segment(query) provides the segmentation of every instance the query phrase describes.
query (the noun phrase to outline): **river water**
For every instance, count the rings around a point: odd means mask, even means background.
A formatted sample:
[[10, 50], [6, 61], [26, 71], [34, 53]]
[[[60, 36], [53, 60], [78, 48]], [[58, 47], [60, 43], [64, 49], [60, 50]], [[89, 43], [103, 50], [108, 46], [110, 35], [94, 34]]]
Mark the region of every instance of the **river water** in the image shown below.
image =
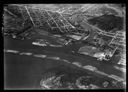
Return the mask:
[[[5, 78], [5, 83], [6, 87], [11, 88], [25, 88], [23, 87], [32, 88], [38, 88], [39, 84], [38, 85], [40, 78], [41, 80], [42, 73], [43, 73], [50, 69], [57, 67], [61, 67], [62, 65], [70, 67], [74, 70], [76, 69], [81, 71], [86, 72], [86, 70], [82, 69], [71, 64], [66, 63], [60, 60], [61, 61], [46, 59], [38, 58], [31, 56], [22, 55], [10, 53], [5, 53], [4, 55], [5, 73], [6, 77]], [[96, 58], [93, 58], [89, 56], [84, 55], [74, 54], [70, 53], [70, 50], [74, 50], [79, 48], [79, 44], [78, 46], [73, 45], [66, 47], [58, 47], [60, 48], [54, 47], [41, 47], [32, 45], [32, 42], [36, 39], [22, 40], [18, 40], [7, 37], [5, 37], [4, 40], [4, 47], [5, 51], [7, 49], [16, 50], [20, 52], [30, 52], [34, 54], [41, 54], [49, 56], [57, 56], [63, 59], [68, 60], [70, 63], [75, 62], [79, 62], [83, 64], [81, 65], [90, 65], [94, 66], [98, 68], [98, 70], [102, 71], [108, 74], [114, 74], [118, 76], [122, 77], [122, 72], [116, 69], [114, 69], [112, 64], [108, 63], [101, 62], [96, 60]], [[51, 38], [47, 38], [50, 39], [54, 44], [54, 40]], [[36, 37], [39, 38], [43, 38], [41, 37]]]

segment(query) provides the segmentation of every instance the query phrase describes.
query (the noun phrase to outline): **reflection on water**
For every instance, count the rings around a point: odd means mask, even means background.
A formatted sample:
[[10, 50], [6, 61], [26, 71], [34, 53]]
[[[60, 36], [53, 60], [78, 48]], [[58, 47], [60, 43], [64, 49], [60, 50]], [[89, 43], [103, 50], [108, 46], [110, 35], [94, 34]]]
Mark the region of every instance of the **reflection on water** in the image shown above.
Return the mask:
[[[96, 65], [91, 65], [91, 64], [95, 64], [95, 62], [91, 61], [91, 63], [87, 61], [85, 62], [77, 63], [77, 60], [78, 62], [80, 58], [71, 57], [71, 61], [69, 56], [67, 59], [65, 54], [61, 54], [61, 55], [57, 53], [56, 55], [56, 53], [48, 52], [48, 50], [45, 50], [39, 47], [35, 49], [32, 45], [31, 42], [25, 41], [25, 46], [21, 44], [24, 44], [24, 42], [22, 41], [18, 43], [18, 40], [14, 40], [10, 45], [9, 49], [14, 49], [12, 50], [6, 50], [9, 54], [7, 54], [9, 59], [8, 60], [9, 64], [12, 63], [11, 65], [12, 67], [8, 69], [11, 71], [11, 69], [17, 71], [9, 74], [14, 76], [13, 77], [16, 75], [17, 79], [15, 77], [14, 79], [10, 78], [10, 80], [13, 80], [9, 83], [11, 83], [10, 85], [22, 85], [26, 84], [28, 87], [29, 83], [24, 82], [27, 81], [31, 81], [30, 85], [34, 85], [31, 83], [34, 83], [34, 80], [29, 80], [31, 79], [27, 76], [33, 74], [32, 79], [38, 80], [39, 79], [35, 78], [34, 74], [37, 75], [41, 72], [50, 67], [56, 66], [58, 62], [53, 62], [56, 61], [63, 61], [71, 64], [71, 63], [80, 67], [82, 63], [82, 65], [84, 65], [83, 69], [86, 69], [94, 71], [97, 73], [104, 75], [107, 75], [102, 72], [96, 71], [96, 67], [91, 67]], [[100, 82], [100, 80], [105, 80], [103, 79], [98, 79], [98, 78], [93, 75], [84, 74], [82, 71], [82, 74], [79, 70], [80, 73], [74, 73], [76, 72], [76, 68], [75, 70], [67, 67], [65, 65], [65, 68], [61, 69], [64, 71], [60, 71], [60, 68], [54, 69], [58, 71], [58, 72], [51, 71], [44, 74], [43, 73], [43, 77], [40, 79], [40, 83], [38, 82], [40, 85], [42, 89], [87, 89], [106, 88], [113, 88], [111, 87], [118, 88], [122, 88], [122, 84], [121, 86], [120, 84], [112, 81], [112, 83], [108, 83], [104, 81]], [[91, 79], [87, 77], [85, 76], [94, 76], [92, 79], [97, 80], [95, 81], [89, 80]], [[19, 44], [15, 45], [15, 48], [11, 48], [14, 46], [10, 46], [15, 44], [17, 43]], [[13, 83], [12, 82], [12, 81], [17, 80], [17, 84], [15, 83]], [[20, 80], [24, 80], [18, 83], [18, 77]], [[23, 49], [18, 48], [18, 46], [21, 47], [23, 47]], [[19, 72], [20, 70], [23, 71], [23, 73]], [[16, 66], [15, 67], [15, 62], [18, 65]], [[10, 54], [11, 53], [18, 53], [16, 54]], [[20, 73], [25, 75], [21, 75], [19, 76]], [[9, 56], [10, 57], [12, 58], [10, 60]], [[120, 85], [118, 87], [117, 83], [118, 84]], [[108, 85], [112, 85], [112, 87], [110, 86]], [[27, 78], [25, 81], [26, 76]], [[29, 54], [31, 56], [28, 56]], [[86, 63], [86, 65], [83, 64]], [[68, 73], [66, 72], [67, 70], [68, 72]], [[7, 47], [9, 46], [8, 44]], [[39, 61], [41, 62], [36, 62]], [[92, 66], [87, 66], [90, 65]], [[14, 67], [16, 68], [11, 68]], [[24, 72], [26, 72], [27, 70], [27, 73]], [[15, 73], [14, 75], [12, 74]], [[29, 46], [28, 44], [29, 42]], [[26, 54], [27, 56], [25, 56]], [[84, 57], [86, 57], [85, 55]], [[20, 57], [20, 61], [19, 59]], [[49, 62], [50, 60], [50, 64]], [[88, 62], [89, 64], [87, 64]], [[106, 64], [105, 66], [107, 66]], [[113, 77], [112, 75], [111, 77]], [[13, 43], [14, 42], [16, 43]], [[67, 55], [68, 57], [68, 54]], [[22, 57], [24, 58], [21, 58]], [[46, 59], [43, 59], [44, 58]], [[26, 68], [23, 68], [24, 67]], [[83, 76], [85, 77], [82, 77]], [[99, 85], [100, 84], [102, 85]], [[115, 85], [117, 86], [114, 86]]]
[[43, 74], [43, 76], [40, 81], [40, 85], [41, 89], [97, 89], [112, 88], [120, 88], [118, 87], [122, 88], [121, 87], [120, 83], [117, 83], [113, 81], [108, 81], [104, 79], [97, 78], [96, 76], [91, 75], [87, 73], [83, 73], [79, 72], [79, 74], [77, 70], [77, 72], [70, 72], [73, 70], [67, 71], [67, 69], [59, 68], [56, 69], [58, 70], [54, 69], [53, 69], [49, 71], [48, 72]]
[[73, 81], [69, 81], [71, 80], [67, 78], [70, 78], [70, 75], [67, 75], [65, 74], [57, 76], [52, 74], [53, 73], [49, 74], [51, 73], [46, 73], [42, 79], [41, 78], [40, 85], [42, 89], [93, 89], [95, 86], [95, 89], [99, 88], [99, 87], [93, 84], [90, 83], [93, 82], [91, 78], [91, 76], [79, 76], [77, 79], [77, 76], [74, 80], [73, 78]]

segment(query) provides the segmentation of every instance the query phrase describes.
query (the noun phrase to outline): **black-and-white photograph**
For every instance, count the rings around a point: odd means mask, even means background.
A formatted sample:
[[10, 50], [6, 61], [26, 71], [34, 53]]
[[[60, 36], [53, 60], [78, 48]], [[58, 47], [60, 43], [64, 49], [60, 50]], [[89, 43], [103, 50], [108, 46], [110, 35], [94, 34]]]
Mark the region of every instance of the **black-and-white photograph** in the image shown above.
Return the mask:
[[4, 89], [7, 90], [66, 90], [79, 90], [112, 89], [126, 89], [126, 4], [109, 4], [105, 3], [99, 4], [84, 3], [82, 4], [8, 4], [4, 5], [3, 12], [3, 21], [2, 34], [4, 42], [4, 50], [3, 48], [4, 56]]

